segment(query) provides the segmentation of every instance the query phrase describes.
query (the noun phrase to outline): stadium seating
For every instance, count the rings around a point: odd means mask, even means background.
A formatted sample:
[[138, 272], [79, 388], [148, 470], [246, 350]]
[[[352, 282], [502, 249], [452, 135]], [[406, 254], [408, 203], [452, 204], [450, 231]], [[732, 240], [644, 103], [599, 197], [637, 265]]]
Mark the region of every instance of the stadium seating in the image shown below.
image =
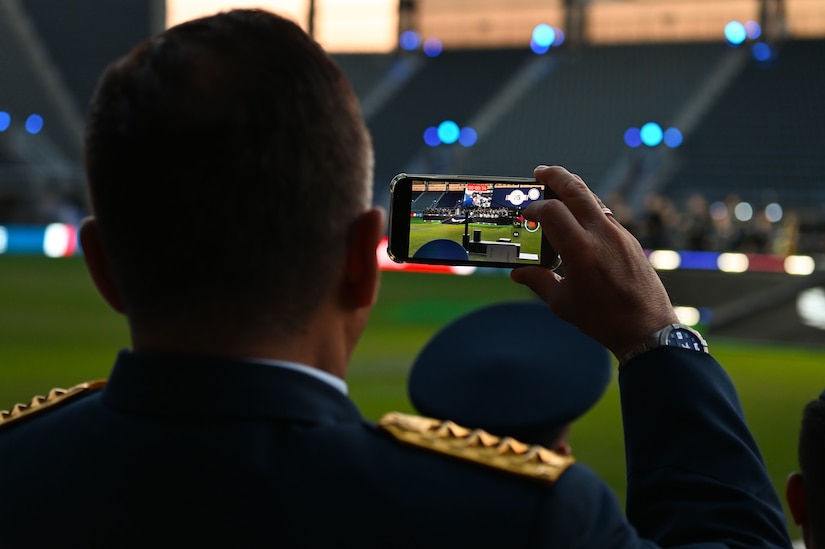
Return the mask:
[[680, 152], [680, 168], [662, 189], [665, 193], [681, 199], [691, 192], [701, 192], [710, 200], [723, 200], [728, 194], [736, 194], [759, 205], [777, 201], [787, 207], [803, 209], [819, 204], [819, 214], [825, 214], [825, 154], [825, 73], [818, 68], [825, 59], [825, 40], [786, 41], [778, 46], [773, 59], [765, 61], [751, 60], [706, 115], [694, 134]]
[[[824, 39], [789, 39], [768, 50], [753, 39], [733, 47], [720, 38], [716, 42], [562, 46], [538, 56], [527, 47], [496, 49], [450, 49], [432, 57], [419, 50], [361, 54], [334, 53], [358, 95], [375, 145], [375, 203], [389, 207], [389, 182], [399, 172], [528, 176], [538, 163], [562, 164], [577, 172], [602, 196], [620, 195], [637, 215], [650, 193], [664, 194], [681, 208], [692, 193], [702, 193], [710, 203], [735, 193], [758, 209], [774, 201], [800, 215], [802, 229], [816, 234], [799, 238], [821, 249], [825, 203], [825, 154], [825, 76], [818, 66], [825, 53]], [[45, 130], [35, 136], [0, 129], [0, 192], [5, 205], [30, 203], [44, 182], [54, 187], [83, 191], [79, 136], [83, 109], [104, 63], [149, 32], [151, 8], [137, 3], [127, 12], [105, 0], [89, 0], [88, 5], [56, 8], [52, 0], [31, 0], [3, 5], [0, 21], [0, 54], [6, 82], [17, 82], [0, 90], [0, 111], [10, 112], [15, 124], [34, 111], [46, 119]], [[623, 139], [626, 131], [649, 122], [682, 130], [684, 142], [673, 150], [664, 145], [629, 147]], [[477, 130], [478, 140], [470, 146], [458, 144], [431, 146], [423, 142], [424, 131], [446, 120]], [[456, 198], [445, 193], [419, 202], [416, 207], [454, 207]], [[16, 211], [13, 206], [0, 208], [0, 223], [25, 220], [33, 208]], [[758, 45], [771, 55], [759, 62], [750, 51]], [[79, 32], [95, 37], [89, 41], [75, 40]]]
[[[400, 171], [527, 176], [538, 163], [564, 164], [577, 172], [600, 194], [622, 193], [631, 207], [640, 212], [646, 196], [653, 192], [668, 195], [680, 208], [693, 192], [704, 193], [711, 202], [736, 193], [760, 209], [773, 200], [799, 211], [803, 226], [820, 232], [820, 219], [825, 219], [825, 156], [821, 152], [825, 139], [825, 75], [813, 68], [825, 55], [825, 40], [790, 40], [775, 47], [773, 58], [763, 62], [752, 58], [749, 42], [737, 48], [721, 42], [597, 46], [552, 49], [546, 56], [537, 56], [527, 49], [447, 51], [432, 60], [419, 53], [405, 53], [397, 59], [419, 55], [420, 67], [405, 74], [406, 81], [367, 118], [376, 145], [375, 202], [387, 204], [388, 180]], [[624, 141], [624, 131], [656, 121], [663, 129], [683, 124], [684, 143], [677, 150], [663, 146], [630, 148]], [[423, 130], [448, 118], [462, 126], [482, 123], [476, 145], [468, 149], [458, 144], [430, 147], [423, 142]], [[368, 81], [379, 87], [389, 76], [372, 55], [349, 55], [343, 65], [365, 97], [370, 97]]]

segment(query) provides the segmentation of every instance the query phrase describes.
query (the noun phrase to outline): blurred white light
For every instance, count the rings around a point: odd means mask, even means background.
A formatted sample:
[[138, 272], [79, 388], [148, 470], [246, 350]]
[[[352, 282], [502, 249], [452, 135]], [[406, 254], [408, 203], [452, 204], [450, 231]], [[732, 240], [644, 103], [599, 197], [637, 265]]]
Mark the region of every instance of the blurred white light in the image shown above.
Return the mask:
[[740, 202], [735, 206], [734, 210], [734, 214], [736, 218], [740, 221], [745, 222], [751, 220], [753, 216], [753, 208], [749, 203], [745, 202]]
[[747, 271], [749, 264], [749, 260], [745, 254], [737, 253], [721, 253], [717, 260], [717, 265], [721, 271], [726, 272], [739, 273]]
[[771, 203], [766, 206], [765, 211], [765, 215], [768, 220], [773, 223], [777, 222], [781, 220], [783, 216], [783, 211], [781, 206], [777, 203]]
[[700, 313], [698, 309], [693, 307], [686, 307], [683, 306], [679, 307], [674, 307], [677, 316], [680, 322], [687, 325], [692, 326], [696, 325], [700, 319]]
[[825, 330], [825, 289], [820, 287], [804, 289], [797, 297], [796, 308], [801, 322], [806, 325]]
[[651, 264], [655, 269], [662, 270], [673, 270], [678, 268], [681, 263], [681, 258], [678, 252], [670, 250], [655, 250], [650, 253], [649, 260]]
[[451, 266], [450, 269], [453, 274], [465, 276], [472, 275], [477, 268], [474, 266]]
[[7, 249], [8, 241], [8, 235], [7, 230], [4, 226], [0, 226], [0, 254], [5, 253]]
[[813, 258], [809, 256], [801, 256], [795, 255], [786, 257], [784, 261], [784, 268], [787, 273], [793, 275], [809, 275], [813, 273], [815, 269], [815, 263]]
[[46, 256], [55, 258], [64, 256], [70, 247], [70, 240], [72, 233], [65, 224], [54, 223], [47, 226], [44, 234], [43, 251]]

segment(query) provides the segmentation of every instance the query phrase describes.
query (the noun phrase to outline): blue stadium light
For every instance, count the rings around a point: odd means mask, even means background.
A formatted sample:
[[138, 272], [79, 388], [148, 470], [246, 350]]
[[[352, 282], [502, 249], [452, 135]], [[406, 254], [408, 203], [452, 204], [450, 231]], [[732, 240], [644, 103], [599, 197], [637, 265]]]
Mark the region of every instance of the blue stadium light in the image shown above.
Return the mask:
[[459, 139], [460, 133], [459, 126], [453, 121], [449, 120], [445, 120], [438, 126], [437, 131], [438, 136], [442, 143], [447, 144], [453, 144]]
[[555, 40], [555, 32], [554, 28], [546, 24], [539, 24], [534, 29], [532, 35], [532, 41], [536, 43], [539, 46], [544, 47], [548, 47], [552, 46]]
[[434, 38], [430, 38], [425, 41], [423, 45], [423, 50], [426, 55], [430, 57], [436, 57], [441, 54], [443, 50], [443, 46], [440, 40]]
[[42, 116], [36, 114], [32, 114], [28, 116], [25, 122], [25, 128], [28, 133], [33, 134], [38, 134], [43, 128], [44, 122]]
[[412, 30], [407, 30], [400, 35], [399, 40], [399, 44], [401, 48], [407, 51], [411, 51], [417, 49], [420, 43], [420, 39], [419, 34]]
[[424, 132], [423, 137], [424, 141], [428, 146], [433, 147], [440, 145], [441, 141], [438, 130], [435, 126], [429, 126]]
[[770, 60], [773, 56], [773, 52], [771, 46], [763, 42], [758, 42], [753, 45], [752, 50], [752, 54], [754, 58], [758, 61], [762, 62]]
[[747, 32], [745, 27], [740, 21], [731, 21], [725, 25], [724, 32], [725, 36], [728, 42], [733, 45], [740, 45], [747, 39]]
[[19, 255], [44, 255], [50, 257], [67, 257], [77, 254], [79, 250], [76, 227], [69, 225], [56, 223], [45, 226], [25, 225], [14, 225], [0, 226], [0, 254]]
[[8, 113], [4, 111], [0, 111], [0, 132], [4, 132], [9, 128], [11, 121], [11, 117]]
[[762, 33], [762, 29], [759, 23], [752, 20], [748, 20], [744, 25], [746, 32], [747, 38], [753, 40], [759, 39]]
[[677, 148], [682, 144], [683, 140], [683, 136], [681, 132], [678, 128], [673, 127], [667, 129], [664, 133], [663, 138], [665, 145], [671, 148]]
[[626, 130], [624, 134], [624, 140], [627, 145], [632, 148], [638, 148], [642, 143], [641, 134], [639, 128], [631, 127]]
[[531, 39], [530, 43], [530, 47], [532, 51], [538, 55], [542, 55], [546, 53], [550, 50], [550, 46], [542, 46], [538, 44], [533, 40]]
[[478, 136], [476, 131], [471, 127], [468, 126], [461, 129], [458, 140], [461, 145], [465, 147], [472, 147], [477, 142]]
[[717, 252], [691, 251], [681, 251], [679, 252], [681, 260], [680, 268], [685, 269], [715, 270], [719, 270], [718, 261], [720, 254]]
[[643, 143], [648, 146], [653, 147], [658, 145], [662, 142], [663, 136], [663, 132], [661, 126], [654, 122], [648, 122], [641, 127], [640, 132], [640, 136]]
[[45, 227], [41, 226], [17, 225], [10, 225], [3, 228], [6, 235], [6, 243], [4, 248], [4, 252], [12, 255], [43, 255], [43, 244], [45, 231]]

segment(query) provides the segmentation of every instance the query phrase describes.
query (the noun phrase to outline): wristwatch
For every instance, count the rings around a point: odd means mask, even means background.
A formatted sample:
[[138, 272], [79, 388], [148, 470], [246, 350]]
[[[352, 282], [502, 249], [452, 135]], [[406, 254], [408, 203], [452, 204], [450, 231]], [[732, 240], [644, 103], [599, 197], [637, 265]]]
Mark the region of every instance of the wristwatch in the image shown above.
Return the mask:
[[633, 358], [649, 350], [662, 346], [668, 346], [679, 347], [700, 352], [708, 353], [708, 346], [706, 341], [698, 331], [688, 326], [681, 324], [673, 323], [649, 335], [644, 342], [627, 353], [620, 358], [620, 364], [624, 364]]

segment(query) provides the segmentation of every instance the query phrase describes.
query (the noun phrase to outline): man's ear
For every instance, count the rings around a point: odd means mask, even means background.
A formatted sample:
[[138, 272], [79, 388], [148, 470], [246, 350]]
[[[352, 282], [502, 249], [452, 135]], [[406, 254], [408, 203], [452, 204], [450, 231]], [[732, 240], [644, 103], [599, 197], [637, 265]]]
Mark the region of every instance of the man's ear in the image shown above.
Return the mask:
[[807, 525], [807, 505], [804, 482], [804, 478], [800, 472], [794, 472], [788, 478], [786, 482], [786, 498], [791, 515], [796, 525], [803, 526]]
[[117, 312], [124, 313], [123, 305], [109, 273], [101, 243], [96, 219], [92, 217], [86, 217], [81, 224], [79, 232], [80, 243], [83, 251], [83, 257], [91, 277], [98, 291], [105, 301]]
[[357, 308], [368, 307], [373, 305], [377, 297], [380, 277], [380, 270], [376, 254], [376, 250], [384, 234], [385, 212], [381, 207], [375, 207], [360, 215], [353, 226], [348, 244], [347, 256], [344, 277], [344, 294], [343, 298], [348, 305]]

